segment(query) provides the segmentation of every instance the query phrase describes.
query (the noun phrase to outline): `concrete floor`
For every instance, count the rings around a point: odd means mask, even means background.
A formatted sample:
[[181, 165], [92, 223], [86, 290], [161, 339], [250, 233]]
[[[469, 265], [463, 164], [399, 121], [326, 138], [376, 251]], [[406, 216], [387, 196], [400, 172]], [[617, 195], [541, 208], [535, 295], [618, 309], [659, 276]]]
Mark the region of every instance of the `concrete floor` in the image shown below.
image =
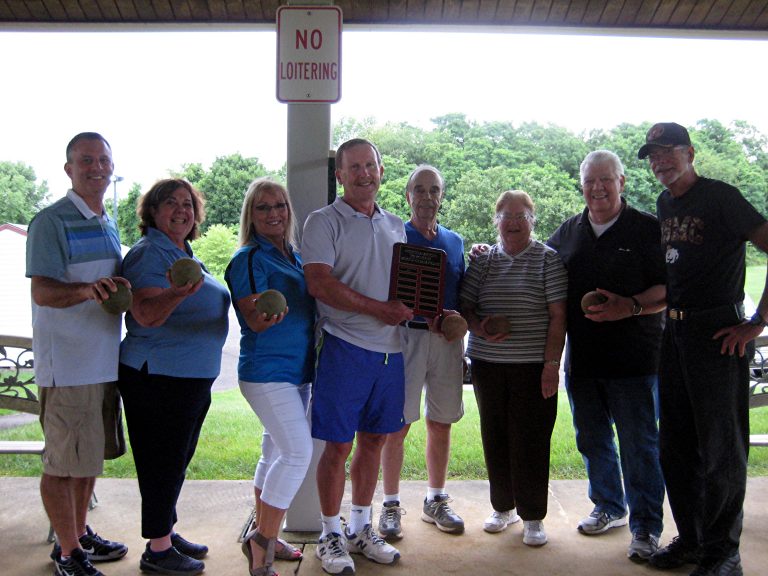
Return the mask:
[[[402, 574], [439, 575], [451, 574], [492, 575], [636, 576], [659, 574], [646, 566], [631, 563], [625, 555], [630, 536], [627, 527], [614, 529], [603, 535], [590, 537], [579, 534], [575, 528], [579, 519], [591, 511], [591, 504], [586, 496], [587, 481], [552, 481], [548, 517], [544, 520], [550, 543], [540, 549], [522, 545], [522, 524], [516, 524], [499, 534], [486, 534], [481, 524], [489, 511], [487, 481], [449, 482], [454, 509], [465, 519], [466, 533], [458, 536], [445, 534], [420, 519], [420, 508], [426, 489], [425, 482], [404, 482], [400, 493], [408, 513], [404, 518], [404, 538], [396, 543], [402, 554], [402, 560], [395, 566], [378, 565], [355, 555], [358, 576], [373, 576]], [[211, 550], [206, 562], [206, 574], [214, 576], [247, 575], [246, 561], [237, 542], [252, 505], [251, 481], [188, 481], [183, 489], [178, 509], [180, 520], [176, 528], [188, 539], [208, 544]], [[51, 546], [45, 542], [48, 525], [39, 497], [38, 478], [0, 477], [0, 576], [51, 575], [53, 567], [48, 557]], [[140, 500], [136, 480], [100, 479], [95, 487], [100, 504], [89, 514], [89, 524], [106, 538], [123, 541], [129, 546], [129, 554], [121, 561], [97, 565], [108, 576], [139, 575], [138, 562], [144, 543], [140, 536]], [[768, 477], [749, 479], [741, 551], [745, 575], [768, 574]], [[298, 563], [277, 562], [276, 569], [283, 575], [319, 576], [324, 574], [314, 554], [316, 534], [288, 533], [285, 538], [304, 547], [305, 559]], [[661, 541], [666, 544], [675, 534], [674, 524], [667, 508], [667, 526]], [[377, 521], [381, 495], [376, 494], [374, 516]], [[669, 573], [688, 574], [692, 566]], [[341, 514], [348, 514], [348, 493]]]

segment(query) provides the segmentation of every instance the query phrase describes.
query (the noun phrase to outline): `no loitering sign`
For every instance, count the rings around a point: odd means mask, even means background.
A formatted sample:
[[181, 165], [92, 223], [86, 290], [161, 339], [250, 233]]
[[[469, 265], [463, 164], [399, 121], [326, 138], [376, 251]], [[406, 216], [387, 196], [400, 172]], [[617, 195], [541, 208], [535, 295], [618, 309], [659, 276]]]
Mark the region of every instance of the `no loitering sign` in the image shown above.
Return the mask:
[[277, 11], [277, 99], [282, 102], [337, 102], [341, 95], [341, 42], [342, 12], [338, 6], [280, 6]]

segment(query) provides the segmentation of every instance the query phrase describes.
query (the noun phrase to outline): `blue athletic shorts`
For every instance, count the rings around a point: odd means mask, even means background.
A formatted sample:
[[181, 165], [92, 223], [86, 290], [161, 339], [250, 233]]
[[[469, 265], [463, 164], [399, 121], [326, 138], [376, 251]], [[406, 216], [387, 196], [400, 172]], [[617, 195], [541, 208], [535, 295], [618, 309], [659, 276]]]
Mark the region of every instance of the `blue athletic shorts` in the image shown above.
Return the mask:
[[404, 403], [404, 367], [402, 353], [383, 353], [368, 351], [323, 331], [323, 341], [319, 355], [312, 396], [312, 437], [326, 441], [344, 443], [353, 441], [356, 431], [381, 434], [396, 432], [404, 425], [403, 411]]

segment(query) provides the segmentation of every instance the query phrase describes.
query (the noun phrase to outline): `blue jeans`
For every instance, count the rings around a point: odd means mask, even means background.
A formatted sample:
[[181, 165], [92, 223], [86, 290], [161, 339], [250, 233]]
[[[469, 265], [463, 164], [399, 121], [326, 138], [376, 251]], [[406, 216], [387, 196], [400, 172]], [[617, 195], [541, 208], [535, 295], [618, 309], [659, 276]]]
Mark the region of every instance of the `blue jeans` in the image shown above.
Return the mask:
[[[658, 381], [656, 376], [624, 378], [579, 378], [566, 375], [566, 387], [573, 416], [577, 446], [583, 458], [589, 478], [589, 496], [597, 510], [615, 515], [624, 515], [628, 504], [630, 513], [630, 529], [633, 533], [642, 528], [657, 536], [661, 534], [663, 527], [664, 484], [660, 465], [657, 422], [658, 408]], [[613, 423], [618, 434], [619, 448], [618, 454], [614, 438]]]

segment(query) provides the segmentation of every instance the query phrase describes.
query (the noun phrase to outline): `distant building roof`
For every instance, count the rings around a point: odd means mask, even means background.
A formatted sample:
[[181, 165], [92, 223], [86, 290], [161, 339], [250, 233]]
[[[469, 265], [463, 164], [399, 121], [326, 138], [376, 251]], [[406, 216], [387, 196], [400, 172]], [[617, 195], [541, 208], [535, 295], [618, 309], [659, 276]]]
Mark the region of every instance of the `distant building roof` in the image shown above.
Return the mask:
[[0, 231], [8, 230], [9, 231], [13, 231], [18, 233], [26, 237], [28, 225], [8, 223], [2, 223], [0, 226]]

